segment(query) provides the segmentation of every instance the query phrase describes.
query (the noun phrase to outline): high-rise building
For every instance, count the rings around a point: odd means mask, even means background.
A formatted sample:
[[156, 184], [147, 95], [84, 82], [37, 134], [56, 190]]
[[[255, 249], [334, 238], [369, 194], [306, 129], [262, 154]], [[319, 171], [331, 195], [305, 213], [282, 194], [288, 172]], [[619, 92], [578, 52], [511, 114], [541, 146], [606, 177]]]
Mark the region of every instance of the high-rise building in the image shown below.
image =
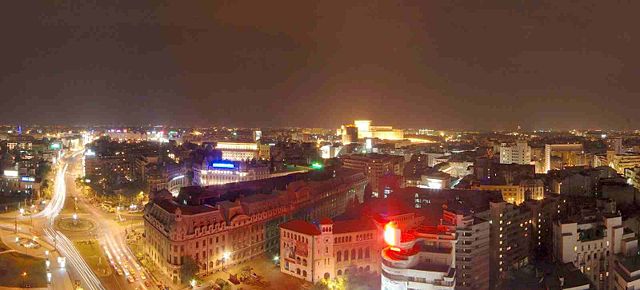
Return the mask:
[[514, 163], [523, 165], [527, 165], [531, 163], [531, 148], [526, 141], [519, 141], [513, 144], [502, 143], [500, 147], [500, 164], [510, 164]]
[[491, 247], [490, 268], [491, 272], [490, 277], [491, 284], [494, 289], [500, 289], [503, 285], [504, 281], [509, 277], [509, 272], [517, 270], [529, 264], [530, 251], [530, 228], [531, 212], [526, 208], [522, 206], [518, 206], [502, 201], [491, 201], [490, 207], [491, 233], [490, 231]]
[[364, 173], [369, 179], [373, 197], [380, 197], [380, 189], [378, 185], [378, 178], [384, 175], [391, 174], [402, 175], [404, 167], [404, 157], [400, 156], [371, 153], [372, 154], [357, 154], [340, 156], [343, 163], [343, 167], [360, 171]]
[[343, 145], [349, 145], [347, 144], [357, 143], [359, 138], [358, 133], [358, 129], [356, 126], [352, 125], [343, 125], [341, 129], [342, 141]]
[[443, 224], [450, 225], [455, 229], [458, 239], [455, 256], [456, 262], [456, 285], [455, 289], [466, 290], [474, 290], [489, 289], [490, 259], [490, 225], [489, 221], [475, 216], [469, 209], [466, 209], [458, 204], [454, 204], [443, 211]]

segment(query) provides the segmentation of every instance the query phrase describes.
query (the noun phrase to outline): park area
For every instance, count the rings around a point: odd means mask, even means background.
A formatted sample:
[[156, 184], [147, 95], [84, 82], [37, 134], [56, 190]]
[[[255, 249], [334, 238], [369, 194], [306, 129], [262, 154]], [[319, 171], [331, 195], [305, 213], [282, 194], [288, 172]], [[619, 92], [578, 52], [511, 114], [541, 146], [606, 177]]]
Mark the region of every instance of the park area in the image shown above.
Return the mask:
[[0, 249], [4, 249], [0, 253], [0, 286], [9, 287], [28, 287], [32, 288], [45, 287], [47, 286], [46, 277], [46, 268], [44, 259], [36, 258], [8, 250], [8, 247], [0, 242]]
[[96, 240], [84, 240], [80, 241], [75, 241], [76, 248], [81, 255], [96, 274], [101, 277], [109, 276], [112, 273], [109, 261], [104, 254], [99, 244]]

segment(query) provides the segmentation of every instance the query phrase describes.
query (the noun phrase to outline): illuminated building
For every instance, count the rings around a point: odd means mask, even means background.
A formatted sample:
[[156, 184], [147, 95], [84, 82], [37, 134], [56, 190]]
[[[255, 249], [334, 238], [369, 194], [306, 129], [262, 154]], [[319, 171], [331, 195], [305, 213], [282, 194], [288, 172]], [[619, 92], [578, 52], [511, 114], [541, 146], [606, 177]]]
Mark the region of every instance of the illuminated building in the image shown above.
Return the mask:
[[384, 240], [388, 245], [381, 251], [382, 258], [381, 269], [381, 290], [434, 289], [456, 289], [456, 244], [457, 240], [456, 233], [445, 226], [419, 226], [413, 229], [401, 230], [392, 222], [385, 225]]
[[[180, 269], [185, 257], [189, 256], [196, 261], [200, 273], [211, 273], [223, 267], [235, 265], [254, 259], [267, 253], [275, 254], [279, 251], [280, 224], [292, 218], [302, 218], [317, 219], [324, 216], [332, 217], [344, 213], [348, 204], [361, 199], [367, 179], [363, 174], [350, 170], [338, 170], [329, 172], [327, 170], [247, 182], [204, 187], [184, 187], [179, 196], [174, 199], [169, 191], [163, 191], [155, 194], [144, 210], [144, 251], [148, 260], [156, 266], [159, 272], [169, 276], [176, 283], [182, 279]], [[226, 200], [227, 196], [238, 196], [233, 200]], [[244, 192], [244, 196], [239, 196], [237, 192]]]
[[133, 177], [133, 165], [129, 158], [122, 152], [115, 152], [107, 154], [96, 153], [90, 149], [85, 152], [84, 159], [84, 175], [93, 180], [97, 180], [102, 177], [108, 172], [115, 174], [123, 178], [132, 179]]
[[636, 167], [640, 167], [640, 154], [632, 153], [625, 153], [623, 154], [615, 154], [610, 161], [610, 167], [616, 170], [618, 174], [624, 175], [626, 169], [628, 169]]
[[522, 204], [525, 200], [525, 194], [523, 189], [520, 185], [516, 184], [497, 184], [499, 185], [493, 184], [479, 184], [471, 186], [473, 189], [482, 190], [496, 191], [500, 191], [502, 195], [503, 200], [509, 203], [517, 205]]
[[636, 167], [632, 168], [627, 168], [625, 171], [624, 177], [627, 179], [627, 183], [631, 185], [637, 189], [640, 189], [640, 167]]
[[611, 289], [611, 286], [622, 282], [611, 279], [611, 273], [615, 272], [614, 262], [616, 255], [627, 253], [627, 248], [634, 245], [637, 247], [637, 239], [632, 231], [623, 227], [621, 216], [604, 212], [594, 216], [577, 216], [573, 218], [565, 219], [555, 222], [553, 230], [554, 241], [553, 248], [553, 258], [557, 261], [563, 263], [571, 263], [588, 277], [597, 289]]
[[337, 146], [328, 144], [320, 147], [320, 152], [321, 158], [326, 159], [336, 158], [343, 147], [341, 146]]
[[455, 257], [456, 261], [456, 289], [464, 290], [471, 289], [476, 290], [485, 289], [489, 289], [490, 259], [490, 225], [489, 221], [478, 217], [468, 208], [458, 203], [452, 203], [443, 210], [443, 224], [452, 226], [455, 230], [458, 238]]
[[524, 179], [520, 181], [519, 185], [524, 195], [525, 199], [540, 200], [544, 199], [544, 182], [540, 179]]
[[[356, 139], [364, 139], [368, 138], [386, 140], [400, 140], [404, 139], [404, 131], [399, 129], [394, 129], [390, 126], [372, 126], [370, 120], [355, 120], [353, 125], [343, 125], [341, 131], [343, 139], [343, 144], [353, 143], [353, 136], [355, 135]], [[353, 128], [357, 129], [357, 134], [353, 134]], [[349, 141], [349, 143], [344, 143], [345, 140]]]
[[340, 157], [343, 163], [343, 167], [346, 168], [357, 170], [364, 173], [369, 179], [373, 197], [379, 197], [380, 189], [378, 185], [378, 178], [387, 174], [392, 174], [401, 175], [404, 167], [404, 158], [400, 156], [387, 155], [372, 153], [370, 154], [364, 154], [344, 155]]
[[491, 246], [490, 267], [490, 284], [496, 289], [500, 289], [505, 279], [507, 279], [510, 271], [517, 270], [529, 264], [530, 250], [530, 227], [531, 213], [527, 208], [511, 204], [504, 201], [492, 201], [490, 204], [490, 213], [489, 217], [491, 222], [490, 233]]
[[451, 183], [451, 177], [449, 174], [442, 172], [436, 171], [421, 176], [420, 184], [416, 186], [422, 188], [438, 189], [442, 189], [449, 188]]
[[588, 164], [584, 152], [583, 144], [546, 144], [545, 147], [544, 169], [545, 173], [553, 169], [563, 169], [567, 167], [583, 166]]
[[526, 141], [519, 141], [515, 144], [510, 144], [502, 143], [500, 147], [500, 163], [505, 164], [510, 164], [514, 163], [524, 165], [531, 164], [531, 148]]
[[270, 157], [270, 148], [268, 144], [253, 143], [231, 142], [217, 142], [215, 149], [222, 151], [222, 159], [225, 160], [238, 161], [257, 160], [261, 159], [268, 160]]
[[193, 167], [193, 184], [203, 186], [214, 185], [263, 179], [270, 177], [270, 170], [268, 164], [262, 164], [258, 163], [254, 164], [250, 163], [235, 161], [218, 161], [208, 162], [207, 160], [203, 160], [202, 164]]
[[344, 145], [348, 145], [354, 143], [358, 143], [358, 129], [356, 126], [350, 125], [343, 125], [341, 129], [342, 143]]
[[379, 253], [382, 247], [382, 243], [378, 229], [372, 220], [359, 220], [333, 221], [328, 218], [322, 218], [318, 224], [314, 224], [301, 220], [292, 220], [280, 225], [280, 272], [314, 283], [324, 279], [331, 279], [347, 275], [353, 270], [379, 273], [380, 258]]

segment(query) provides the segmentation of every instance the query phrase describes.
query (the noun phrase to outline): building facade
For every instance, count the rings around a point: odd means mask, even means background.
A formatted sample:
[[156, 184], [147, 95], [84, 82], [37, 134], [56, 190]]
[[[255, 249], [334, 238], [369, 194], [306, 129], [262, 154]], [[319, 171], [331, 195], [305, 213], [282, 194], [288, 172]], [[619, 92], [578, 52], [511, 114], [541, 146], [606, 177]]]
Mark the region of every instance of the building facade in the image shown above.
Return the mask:
[[381, 252], [382, 259], [381, 270], [381, 290], [434, 289], [456, 289], [456, 252], [457, 234], [445, 226], [421, 226], [404, 232], [391, 223], [385, 225], [384, 239], [387, 245]]
[[380, 258], [378, 254], [382, 247], [381, 233], [372, 220], [362, 220], [334, 221], [328, 218], [322, 218], [318, 224], [314, 224], [301, 220], [293, 220], [280, 225], [280, 272], [314, 283], [324, 279], [332, 279], [338, 277], [343, 277], [353, 271], [379, 272]]
[[[277, 254], [279, 247], [279, 225], [290, 219], [316, 220], [324, 216], [332, 217], [345, 211], [347, 204], [361, 200], [367, 180], [363, 174], [352, 171], [345, 170], [329, 174], [321, 180], [301, 180], [288, 183], [283, 190], [274, 190], [269, 194], [254, 194], [246, 196], [240, 196], [234, 200], [226, 200], [209, 203], [207, 198], [199, 199], [191, 193], [173, 198], [169, 191], [159, 192], [144, 208], [145, 247], [144, 252], [163, 274], [168, 276], [176, 282], [188, 277], [180, 277], [180, 269], [187, 256], [198, 263], [199, 273], [209, 273], [226, 265], [234, 265], [268, 253]], [[216, 194], [218, 198], [225, 193]]]
[[513, 144], [502, 143], [500, 147], [500, 164], [510, 164], [514, 163], [516, 164], [527, 165], [531, 163], [531, 148], [526, 141], [518, 141], [517, 143]]
[[404, 158], [401, 156], [387, 155], [371, 153], [373, 154], [358, 154], [341, 156], [344, 168], [357, 170], [364, 173], [369, 179], [373, 197], [379, 197], [381, 189], [379, 187], [378, 180], [382, 175], [391, 174], [402, 175], [404, 166]]

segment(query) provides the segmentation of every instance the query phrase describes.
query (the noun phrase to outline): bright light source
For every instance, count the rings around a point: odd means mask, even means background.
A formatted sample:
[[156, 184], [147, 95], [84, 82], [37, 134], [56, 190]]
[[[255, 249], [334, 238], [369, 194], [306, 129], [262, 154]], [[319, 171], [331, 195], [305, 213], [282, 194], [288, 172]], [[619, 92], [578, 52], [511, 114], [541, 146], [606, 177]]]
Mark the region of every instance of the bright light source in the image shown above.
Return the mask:
[[195, 279], [192, 279], [190, 282], [191, 287], [195, 287], [197, 282], [196, 281]]
[[322, 169], [323, 167], [323, 165], [317, 162], [313, 162], [315, 163], [312, 163], [311, 167], [314, 169]]
[[47, 275], [47, 282], [50, 283], [51, 283], [52, 278], [52, 274], [51, 272], [47, 272], [46, 277]]
[[72, 216], [73, 219], [76, 220], [77, 220], [78, 217], [76, 213], [75, 212]]
[[4, 176], [7, 177], [13, 177], [17, 178], [18, 176], [18, 171], [16, 170], [4, 170]]
[[227, 251], [226, 250], [223, 254], [223, 258], [224, 260], [228, 260], [231, 256], [231, 253]]
[[398, 244], [399, 240], [400, 237], [398, 235], [400, 232], [395, 222], [390, 222], [385, 225], [384, 234], [384, 241], [390, 246], [395, 246]]
[[277, 256], [274, 256], [273, 260], [276, 262], [279, 261], [280, 257], [279, 259], [279, 256], [275, 255]]

